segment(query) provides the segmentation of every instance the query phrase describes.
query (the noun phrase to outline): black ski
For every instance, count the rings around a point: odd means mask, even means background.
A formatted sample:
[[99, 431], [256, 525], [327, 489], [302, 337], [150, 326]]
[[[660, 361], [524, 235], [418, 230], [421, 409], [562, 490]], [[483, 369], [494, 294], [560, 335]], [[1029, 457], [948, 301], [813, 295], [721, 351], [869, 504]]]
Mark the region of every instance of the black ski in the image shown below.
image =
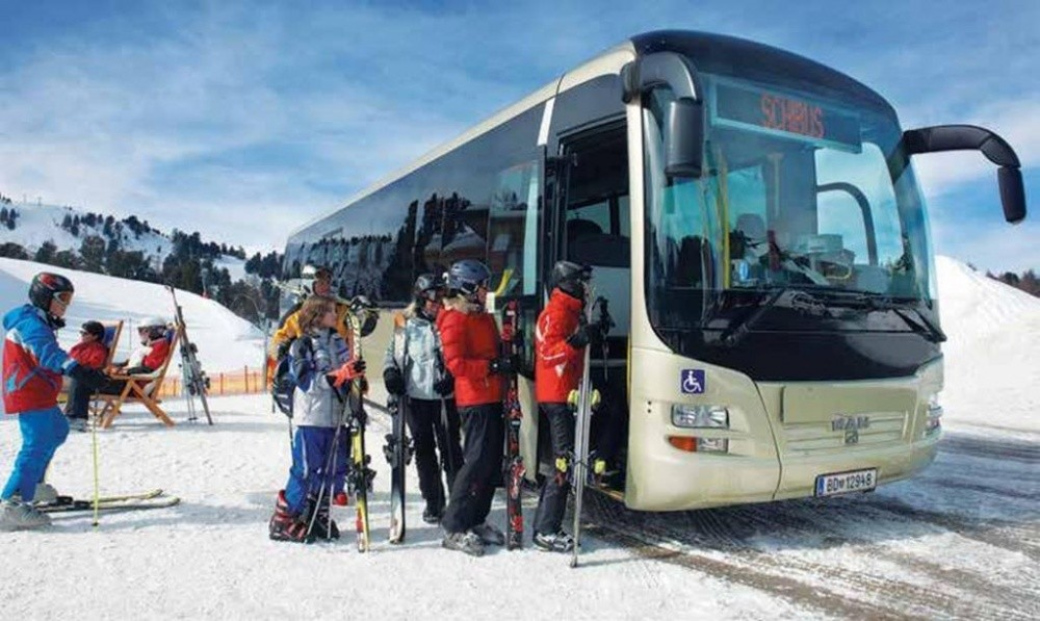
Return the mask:
[[[580, 546], [580, 532], [583, 494], [588, 473], [588, 457], [589, 435], [593, 396], [590, 378], [590, 347], [586, 346], [584, 354], [583, 371], [581, 382], [574, 398], [567, 399], [575, 409], [576, 420], [574, 457], [572, 471], [572, 481], [574, 497], [573, 532], [574, 542], [570, 564], [572, 568], [578, 566]], [[582, 328], [591, 322], [593, 293], [590, 289], [587, 293], [586, 311], [582, 316], [580, 324]]]
[[209, 424], [213, 424], [206, 396], [209, 386], [209, 380], [202, 368], [197, 355], [197, 347], [188, 337], [182, 309], [177, 300], [175, 290], [172, 286], [166, 286], [173, 298], [176, 315], [176, 322], [180, 335], [180, 344], [181, 362], [184, 386], [188, 393], [189, 420], [195, 420], [195, 415], [193, 397], [198, 396], [200, 400]]
[[[514, 372], [507, 376], [508, 386], [503, 408], [506, 422], [506, 448], [504, 460], [503, 480], [506, 487], [507, 521], [506, 544], [509, 550], [522, 548], [524, 529], [522, 509], [522, 484], [525, 470], [519, 446], [522, 415], [518, 394], [518, 375]], [[518, 360], [521, 346], [521, 335], [518, 330], [519, 318], [517, 301], [509, 301], [505, 308], [501, 331], [501, 338], [504, 354]]]
[[392, 433], [387, 435], [384, 451], [391, 470], [390, 517], [389, 543], [400, 543], [404, 541], [406, 533], [406, 511], [405, 507], [406, 491], [406, 467], [410, 460], [411, 448], [405, 430], [405, 423], [408, 401], [407, 396], [390, 395], [388, 399], [387, 407], [392, 423]]

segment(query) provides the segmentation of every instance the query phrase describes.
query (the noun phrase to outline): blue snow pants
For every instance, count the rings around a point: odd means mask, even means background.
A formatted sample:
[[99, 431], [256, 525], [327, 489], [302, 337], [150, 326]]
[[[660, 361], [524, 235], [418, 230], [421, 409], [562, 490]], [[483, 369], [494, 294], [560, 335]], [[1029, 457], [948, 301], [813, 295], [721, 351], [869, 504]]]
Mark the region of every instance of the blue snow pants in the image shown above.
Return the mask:
[[16, 457], [13, 471], [0, 495], [1, 499], [10, 499], [16, 492], [20, 493], [22, 500], [27, 502], [34, 499], [37, 484], [41, 482], [48, 466], [57, 449], [67, 438], [69, 431], [69, 423], [56, 405], [51, 408], [22, 412], [18, 414], [20, 430], [22, 437], [22, 446]]
[[[333, 444], [336, 434], [335, 428], [301, 426], [297, 428], [292, 449], [293, 462], [285, 489], [285, 496], [290, 512], [295, 515], [302, 515], [307, 503], [307, 497], [311, 494], [318, 495], [323, 486], [327, 486], [322, 497], [327, 500], [330, 494], [334, 495], [344, 490], [345, 479], [349, 464], [349, 435], [346, 429], [341, 429], [334, 448]], [[335, 454], [330, 463], [330, 455], [334, 450]]]

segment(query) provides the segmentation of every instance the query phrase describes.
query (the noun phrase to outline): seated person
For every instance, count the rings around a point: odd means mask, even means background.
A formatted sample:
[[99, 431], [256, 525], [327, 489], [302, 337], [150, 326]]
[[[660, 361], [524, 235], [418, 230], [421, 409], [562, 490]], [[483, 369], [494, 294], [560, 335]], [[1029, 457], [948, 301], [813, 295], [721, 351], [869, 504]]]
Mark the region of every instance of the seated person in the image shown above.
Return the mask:
[[[138, 330], [141, 345], [133, 350], [130, 357], [127, 361], [113, 364], [111, 372], [127, 375], [139, 375], [151, 373], [160, 368], [168, 356], [171, 344], [167, 336], [168, 329], [165, 321], [157, 317], [153, 317], [145, 320], [139, 325]], [[97, 391], [107, 394], [118, 394], [126, 387], [126, 380], [118, 379], [111, 379]]]
[[[108, 357], [108, 348], [103, 342], [105, 331], [104, 326], [96, 321], [88, 321], [82, 325], [80, 332], [82, 340], [70, 349], [69, 355], [82, 366], [94, 369], [103, 369]], [[65, 405], [65, 414], [69, 419], [85, 421], [88, 417], [88, 409], [91, 391], [89, 387], [84, 386], [73, 377], [69, 381], [69, 398]]]

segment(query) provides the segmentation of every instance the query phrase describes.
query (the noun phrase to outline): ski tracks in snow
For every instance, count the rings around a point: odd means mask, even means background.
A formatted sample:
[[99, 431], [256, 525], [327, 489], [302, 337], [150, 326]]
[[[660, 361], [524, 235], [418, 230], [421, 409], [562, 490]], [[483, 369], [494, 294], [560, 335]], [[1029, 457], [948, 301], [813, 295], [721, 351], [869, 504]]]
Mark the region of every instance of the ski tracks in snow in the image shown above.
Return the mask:
[[631, 511], [593, 491], [586, 496], [591, 535], [626, 548], [642, 561], [668, 563], [773, 594], [801, 607], [839, 618], [977, 618], [1036, 619], [1040, 615], [1040, 449], [1028, 443], [954, 435], [943, 440], [938, 462], [919, 477], [869, 494], [821, 500], [812, 499], [698, 511], [656, 514]]

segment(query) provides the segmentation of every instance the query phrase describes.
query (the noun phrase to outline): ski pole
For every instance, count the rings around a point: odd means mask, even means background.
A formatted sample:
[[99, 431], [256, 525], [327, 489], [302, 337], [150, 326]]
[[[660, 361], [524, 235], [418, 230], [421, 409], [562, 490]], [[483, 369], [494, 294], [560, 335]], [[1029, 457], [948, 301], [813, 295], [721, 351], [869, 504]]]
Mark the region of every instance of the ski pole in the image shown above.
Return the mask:
[[97, 420], [90, 420], [91, 425], [93, 462], [94, 488], [94, 503], [93, 527], [97, 528], [99, 524], [99, 504], [100, 500], [99, 487], [99, 455], [97, 433]]

